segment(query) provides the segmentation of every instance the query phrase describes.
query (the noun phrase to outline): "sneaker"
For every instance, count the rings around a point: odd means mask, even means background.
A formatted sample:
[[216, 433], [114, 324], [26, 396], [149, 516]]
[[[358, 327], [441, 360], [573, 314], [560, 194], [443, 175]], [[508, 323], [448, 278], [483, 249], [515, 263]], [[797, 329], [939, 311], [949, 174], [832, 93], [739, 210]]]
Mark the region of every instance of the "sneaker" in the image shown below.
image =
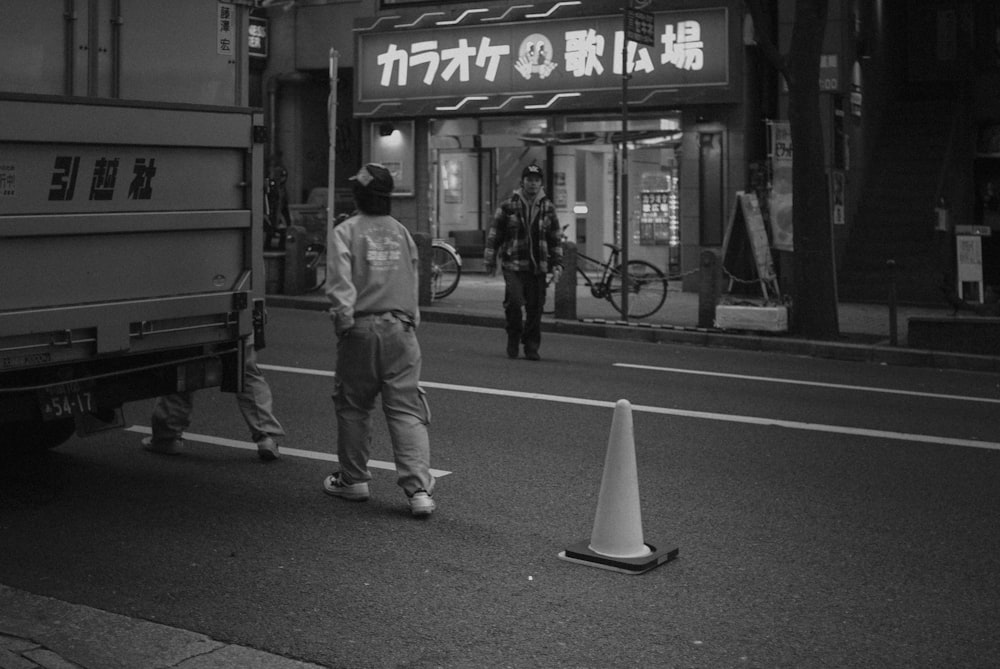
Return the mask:
[[273, 461], [279, 458], [279, 449], [278, 445], [272, 437], [268, 436], [257, 442], [257, 449], [260, 460], [267, 462]]
[[418, 491], [412, 496], [408, 500], [409, 505], [412, 515], [417, 516], [428, 516], [436, 509], [436, 505], [429, 493], [422, 491]]
[[329, 495], [355, 501], [366, 501], [370, 498], [369, 486], [367, 482], [348, 484], [343, 482], [341, 472], [336, 472], [325, 478], [323, 483], [324, 491]]
[[152, 437], [146, 437], [142, 439], [142, 444], [145, 449], [151, 452], [167, 455], [178, 455], [184, 446], [184, 441], [182, 438], [164, 439], [155, 439]]
[[525, 351], [525, 359], [532, 361], [540, 361], [540, 356], [537, 351]]

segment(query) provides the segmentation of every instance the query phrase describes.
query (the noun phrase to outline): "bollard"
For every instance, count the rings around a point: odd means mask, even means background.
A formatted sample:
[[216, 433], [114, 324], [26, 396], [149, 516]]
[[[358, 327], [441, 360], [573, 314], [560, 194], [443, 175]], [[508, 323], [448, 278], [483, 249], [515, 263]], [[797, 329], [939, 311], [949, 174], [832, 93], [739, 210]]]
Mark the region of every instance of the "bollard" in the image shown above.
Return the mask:
[[720, 270], [717, 253], [710, 250], [703, 250], [700, 257], [698, 327], [703, 328], [713, 328], [715, 321], [715, 309], [719, 298]]
[[576, 274], [577, 258], [577, 252], [576, 245], [572, 242], [564, 241], [562, 245], [563, 249], [563, 272], [553, 291], [554, 307], [554, 317], [558, 319], [577, 320], [577, 278]]
[[430, 306], [432, 302], [431, 269], [432, 265], [432, 238], [429, 234], [421, 232], [410, 233], [417, 247], [419, 260], [418, 273], [418, 302], [419, 306]]
[[307, 264], [306, 260], [307, 232], [303, 226], [292, 225], [286, 230], [285, 241], [283, 283], [283, 293], [290, 295], [299, 295], [305, 293], [307, 289], [306, 280]]
[[897, 265], [894, 259], [891, 259], [886, 262], [889, 269], [889, 285], [888, 304], [889, 314], [890, 346], [898, 346], [897, 321]]

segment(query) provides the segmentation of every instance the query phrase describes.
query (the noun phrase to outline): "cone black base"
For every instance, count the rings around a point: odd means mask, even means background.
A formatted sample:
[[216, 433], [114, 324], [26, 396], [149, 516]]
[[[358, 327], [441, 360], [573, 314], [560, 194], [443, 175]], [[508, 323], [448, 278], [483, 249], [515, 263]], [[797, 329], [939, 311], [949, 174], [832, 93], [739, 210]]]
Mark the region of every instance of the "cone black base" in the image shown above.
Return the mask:
[[651, 554], [635, 558], [620, 558], [612, 557], [595, 552], [589, 548], [590, 540], [585, 540], [572, 545], [557, 555], [561, 559], [576, 563], [635, 575], [643, 573], [677, 558], [679, 553], [679, 548], [658, 550], [650, 544], [645, 544], [650, 550]]

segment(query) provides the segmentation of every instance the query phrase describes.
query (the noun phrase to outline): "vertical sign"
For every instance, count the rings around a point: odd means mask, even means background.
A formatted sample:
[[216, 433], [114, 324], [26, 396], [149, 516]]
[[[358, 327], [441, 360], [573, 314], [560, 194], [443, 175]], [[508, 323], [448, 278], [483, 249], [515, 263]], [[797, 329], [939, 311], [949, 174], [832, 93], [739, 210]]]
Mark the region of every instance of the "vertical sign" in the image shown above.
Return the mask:
[[845, 172], [842, 170], [832, 170], [829, 175], [830, 181], [830, 196], [831, 218], [834, 225], [843, 225], [846, 223], [845, 216]]
[[218, 6], [217, 27], [217, 54], [233, 56], [235, 47], [234, 40], [234, 26], [235, 16], [234, 5], [221, 2]]
[[793, 211], [792, 188], [793, 149], [789, 121], [774, 121], [769, 124], [769, 157], [771, 161], [771, 179], [769, 197], [769, 205], [770, 221], [774, 248], [783, 251], [793, 251]]
[[983, 299], [982, 241], [980, 236], [975, 235], [957, 234], [956, 239], [958, 294], [961, 299], [981, 303]]
[[651, 47], [655, 45], [655, 27], [653, 13], [633, 8], [626, 9], [625, 26], [626, 38], [631, 41]]

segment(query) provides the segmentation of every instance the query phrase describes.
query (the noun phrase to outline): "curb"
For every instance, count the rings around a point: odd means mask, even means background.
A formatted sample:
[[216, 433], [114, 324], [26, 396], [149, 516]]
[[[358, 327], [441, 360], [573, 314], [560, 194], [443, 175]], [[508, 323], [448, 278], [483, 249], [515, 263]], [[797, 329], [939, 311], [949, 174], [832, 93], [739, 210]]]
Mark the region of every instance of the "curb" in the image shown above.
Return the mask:
[[102, 669], [135, 669], [139, 667], [175, 667], [183, 669], [321, 669], [320, 665], [300, 661], [247, 647], [215, 640], [202, 634], [37, 595], [0, 584], [0, 650], [0, 668], [23, 669], [42, 667], [49, 669], [82, 669], [86, 667], [98, 667]]

